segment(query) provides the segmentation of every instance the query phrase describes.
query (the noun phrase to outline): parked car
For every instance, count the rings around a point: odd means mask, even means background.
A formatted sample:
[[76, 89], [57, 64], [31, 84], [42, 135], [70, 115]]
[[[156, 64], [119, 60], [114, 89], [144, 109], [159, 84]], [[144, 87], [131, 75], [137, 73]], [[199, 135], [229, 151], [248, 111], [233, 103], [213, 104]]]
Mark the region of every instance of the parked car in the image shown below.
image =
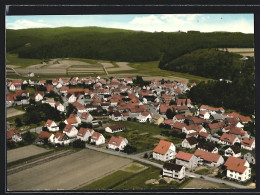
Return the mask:
[[200, 179], [206, 179], [202, 176], [200, 176]]

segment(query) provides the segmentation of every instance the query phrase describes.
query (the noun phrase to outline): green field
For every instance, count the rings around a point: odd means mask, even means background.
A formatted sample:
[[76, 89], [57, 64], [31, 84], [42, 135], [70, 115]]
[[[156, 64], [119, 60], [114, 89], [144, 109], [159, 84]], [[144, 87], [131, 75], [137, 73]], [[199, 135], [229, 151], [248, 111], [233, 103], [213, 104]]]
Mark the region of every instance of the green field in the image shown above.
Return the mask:
[[[131, 121], [122, 121], [118, 122], [111, 122], [111, 124], [122, 124], [126, 127], [125, 131], [115, 133], [112, 135], [109, 133], [105, 132], [104, 135], [108, 140], [111, 136], [121, 136], [127, 138], [128, 141], [130, 145], [136, 147], [136, 150], [137, 149], [135, 153], [139, 153], [144, 151], [151, 150], [156, 146], [160, 139], [153, 136], [157, 135], [161, 135], [160, 134], [163, 129], [165, 131], [166, 129], [159, 128], [158, 126], [150, 124], [144, 124]], [[167, 140], [172, 142], [175, 144], [181, 143], [182, 139], [175, 137], [167, 137]]]
[[159, 61], [153, 61], [151, 62], [143, 62], [129, 63], [128, 65], [131, 67], [136, 69], [138, 71], [134, 71], [136, 72], [153, 76], [176, 77], [185, 78], [190, 80], [191, 81], [198, 81], [196, 82], [212, 80], [212, 79], [202, 77], [188, 74], [184, 73], [177, 72], [165, 70], [163, 70], [158, 67]]
[[36, 59], [24, 58], [20, 58], [19, 59], [18, 54], [14, 54], [6, 53], [6, 64], [9, 65], [18, 65], [22, 67], [23, 68], [27, 67], [31, 65], [41, 64], [42, 60], [40, 59]]
[[150, 166], [149, 167], [149, 168], [145, 170], [138, 173], [134, 173], [123, 171], [120, 170], [105, 177], [101, 179], [90, 184], [80, 188], [80, 189], [77, 190], [104, 190], [108, 189], [113, 190], [142, 190], [163, 189], [176, 189], [181, 188], [187, 184], [191, 179], [192, 178], [187, 178], [180, 184], [176, 182], [172, 182], [168, 184], [168, 183], [159, 181], [159, 184], [146, 184], [145, 182], [151, 179], [155, 179], [158, 180], [159, 178], [161, 169]]

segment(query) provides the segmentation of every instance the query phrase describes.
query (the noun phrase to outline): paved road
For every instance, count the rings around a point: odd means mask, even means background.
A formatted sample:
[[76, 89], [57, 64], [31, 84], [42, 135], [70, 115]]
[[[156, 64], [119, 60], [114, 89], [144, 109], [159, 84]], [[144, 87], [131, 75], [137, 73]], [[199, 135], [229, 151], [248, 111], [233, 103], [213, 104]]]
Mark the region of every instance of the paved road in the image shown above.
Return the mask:
[[[163, 168], [163, 165], [153, 162], [150, 161], [142, 158], [142, 155], [145, 153], [151, 152], [152, 151], [148, 151], [132, 155], [129, 155], [124, 153], [111, 150], [107, 149], [98, 148], [98, 147], [86, 144], [86, 148], [87, 148], [102, 152], [115, 155], [140, 161], [144, 163], [152, 165], [159, 168]], [[221, 184], [225, 184], [233, 187], [240, 188], [249, 188], [250, 190], [250, 187], [249, 187], [231, 182], [224, 180], [212, 177], [206, 176], [203, 175], [204, 178], [205, 178], [205, 180]], [[186, 175], [190, 177], [196, 178], [200, 178], [202, 175], [201, 175], [191, 172], [186, 172]], [[201, 178], [202, 182], [204, 179], [202, 179]]]

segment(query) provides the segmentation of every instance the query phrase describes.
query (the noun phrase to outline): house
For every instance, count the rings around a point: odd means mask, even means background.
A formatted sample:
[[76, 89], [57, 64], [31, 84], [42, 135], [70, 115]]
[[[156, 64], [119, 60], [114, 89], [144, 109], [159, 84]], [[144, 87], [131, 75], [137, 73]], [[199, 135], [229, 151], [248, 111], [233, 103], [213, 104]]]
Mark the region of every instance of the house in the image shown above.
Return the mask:
[[153, 115], [151, 120], [153, 124], [160, 125], [164, 120], [165, 119], [158, 114], [155, 114]]
[[213, 134], [221, 130], [222, 130], [222, 129], [225, 125], [225, 123], [223, 122], [217, 122], [219, 123], [214, 123], [208, 124], [211, 134]]
[[249, 152], [245, 154], [243, 158], [244, 159], [248, 161], [246, 162], [249, 162], [251, 164], [255, 164], [255, 152]]
[[241, 151], [239, 147], [235, 145], [233, 145], [231, 146], [225, 150], [225, 154], [224, 155], [228, 157], [228, 156], [239, 157], [241, 156]]
[[137, 115], [137, 118], [138, 122], [142, 123], [147, 122], [151, 122], [152, 117], [150, 113], [151, 112], [143, 111], [145, 112], [141, 112], [139, 115], [138, 117]]
[[6, 107], [10, 107], [13, 106], [14, 103], [16, 99], [16, 95], [15, 94], [11, 94], [10, 93], [6, 94]]
[[36, 144], [38, 145], [42, 145], [46, 143], [46, 141], [52, 143], [54, 140], [54, 134], [51, 133], [46, 131], [41, 131], [38, 136], [38, 137], [35, 141]]
[[241, 142], [241, 148], [252, 151], [254, 148], [255, 150], [255, 139], [251, 138], [249, 138], [245, 137]]
[[176, 148], [173, 143], [163, 140], [160, 140], [158, 144], [153, 150], [153, 158], [157, 160], [163, 161], [167, 161], [173, 159], [176, 153]]
[[42, 103], [46, 103], [50, 105], [51, 107], [55, 108], [55, 103], [54, 98], [46, 98], [46, 100], [42, 100]]
[[120, 124], [115, 124], [117, 125], [112, 125], [105, 128], [105, 131], [110, 133], [114, 133], [119, 132], [125, 130], [125, 129], [124, 125]]
[[165, 162], [163, 166], [163, 174], [161, 175], [165, 176], [170, 177], [172, 178], [181, 180], [181, 179], [185, 178], [185, 167], [181, 165], [178, 165], [174, 163]]
[[37, 102], [42, 100], [44, 96], [44, 92], [42, 92], [38, 91], [40, 92], [35, 92], [35, 101]]
[[199, 117], [204, 119], [207, 120], [211, 117], [210, 116], [209, 112], [205, 111], [206, 110], [201, 110], [199, 113]]
[[28, 75], [28, 77], [34, 77], [36, 75], [32, 72], [29, 72]]
[[59, 131], [59, 126], [57, 126], [57, 124], [53, 121], [49, 119], [49, 121], [48, 119], [44, 125], [44, 127], [47, 127], [48, 129], [48, 131], [54, 132]]
[[201, 150], [213, 153], [218, 153], [218, 149], [219, 148], [215, 147], [215, 144], [211, 142], [201, 142], [199, 143], [197, 148]]
[[187, 105], [185, 106], [191, 107], [192, 105], [191, 104], [191, 100], [189, 99], [177, 99], [176, 102], [177, 106], [178, 106]]
[[117, 121], [121, 121], [122, 119], [122, 114], [120, 112], [116, 112], [112, 114], [110, 118], [112, 119], [110, 120]]
[[87, 112], [83, 112], [80, 116], [81, 122], [90, 123], [92, 122], [93, 118], [91, 114]]
[[76, 101], [71, 104], [76, 108], [78, 113], [88, 112], [86, 108], [84, 107], [86, 106], [84, 106], [78, 102]]
[[58, 131], [54, 136], [53, 140], [53, 144], [68, 145], [69, 145], [70, 141], [69, 137], [64, 133], [62, 133]]
[[175, 157], [176, 159], [175, 163], [179, 165], [181, 165], [187, 168], [196, 168], [198, 163], [198, 160], [196, 156], [192, 154], [181, 151], [179, 151], [176, 155]]
[[95, 144], [96, 145], [100, 145], [105, 143], [105, 137], [101, 134], [97, 132], [94, 132], [91, 136], [90, 142]]
[[78, 132], [78, 131], [73, 125], [69, 124], [68, 124], [64, 127], [63, 132], [64, 133], [70, 138], [76, 137]]
[[22, 141], [22, 139], [21, 135], [18, 130], [14, 129], [10, 130], [9, 129], [6, 133], [7, 137], [7, 141], [10, 142], [18, 142]]
[[81, 123], [81, 119], [76, 115], [78, 114], [72, 114], [74, 113], [70, 114], [70, 116], [63, 122], [66, 124], [70, 124], [76, 126], [78, 126], [79, 123]]
[[85, 128], [81, 127], [78, 132], [77, 135], [77, 139], [79, 139], [83, 141], [87, 141], [89, 140], [89, 136], [90, 138], [94, 132], [94, 131], [93, 129]]
[[183, 140], [181, 145], [182, 147], [192, 149], [190, 148], [195, 148], [198, 143], [197, 139], [194, 137], [190, 137], [188, 138], [187, 138]]
[[119, 136], [118, 137], [112, 136], [109, 141], [108, 144], [108, 148], [111, 149], [116, 150], [118, 148], [119, 150], [123, 150], [126, 145], [128, 144], [128, 140], [126, 138]]
[[226, 178], [232, 179], [243, 182], [251, 178], [251, 169], [249, 163], [244, 159], [237, 158], [232, 156], [230, 156], [227, 160], [224, 165], [226, 167], [227, 171], [226, 176], [228, 177]]
[[77, 97], [73, 94], [68, 93], [66, 96], [68, 102], [71, 103], [75, 102], [77, 99]]
[[216, 108], [205, 105], [201, 105], [200, 110], [201, 111], [202, 110], [207, 111], [211, 114], [222, 113], [223, 114], [225, 112], [223, 108], [222, 107]]
[[224, 129], [227, 130], [229, 134], [235, 135], [241, 142], [242, 138], [249, 137], [249, 136], [246, 131], [245, 131], [240, 128], [234, 126], [230, 126], [227, 128]]
[[61, 112], [65, 112], [65, 108], [64, 105], [62, 105], [58, 100], [55, 104], [56, 109]]
[[188, 126], [184, 123], [179, 122], [175, 122], [173, 125], [173, 127], [172, 127], [174, 131], [176, 131], [180, 133], [182, 132], [182, 128], [185, 127], [186, 127]]
[[218, 154], [205, 151], [197, 149], [194, 154], [199, 160], [199, 164], [208, 166], [213, 167], [218, 167], [224, 163], [224, 160], [222, 156]]
[[180, 114], [176, 114], [173, 118], [172, 121], [173, 119], [173, 123], [178, 122], [183, 123], [185, 119], [185, 116]]
[[230, 145], [234, 145], [235, 142], [240, 143], [240, 140], [234, 135], [229, 134], [225, 133], [223, 133], [219, 140], [220, 145], [221, 144]]

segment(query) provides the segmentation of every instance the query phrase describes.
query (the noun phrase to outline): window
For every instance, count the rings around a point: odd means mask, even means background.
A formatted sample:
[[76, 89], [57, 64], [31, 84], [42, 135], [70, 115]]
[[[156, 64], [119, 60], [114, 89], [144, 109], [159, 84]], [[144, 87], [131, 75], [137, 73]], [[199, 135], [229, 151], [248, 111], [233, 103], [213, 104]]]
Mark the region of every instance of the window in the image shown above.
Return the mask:
[[241, 177], [238, 177], [239, 180], [241, 180]]

